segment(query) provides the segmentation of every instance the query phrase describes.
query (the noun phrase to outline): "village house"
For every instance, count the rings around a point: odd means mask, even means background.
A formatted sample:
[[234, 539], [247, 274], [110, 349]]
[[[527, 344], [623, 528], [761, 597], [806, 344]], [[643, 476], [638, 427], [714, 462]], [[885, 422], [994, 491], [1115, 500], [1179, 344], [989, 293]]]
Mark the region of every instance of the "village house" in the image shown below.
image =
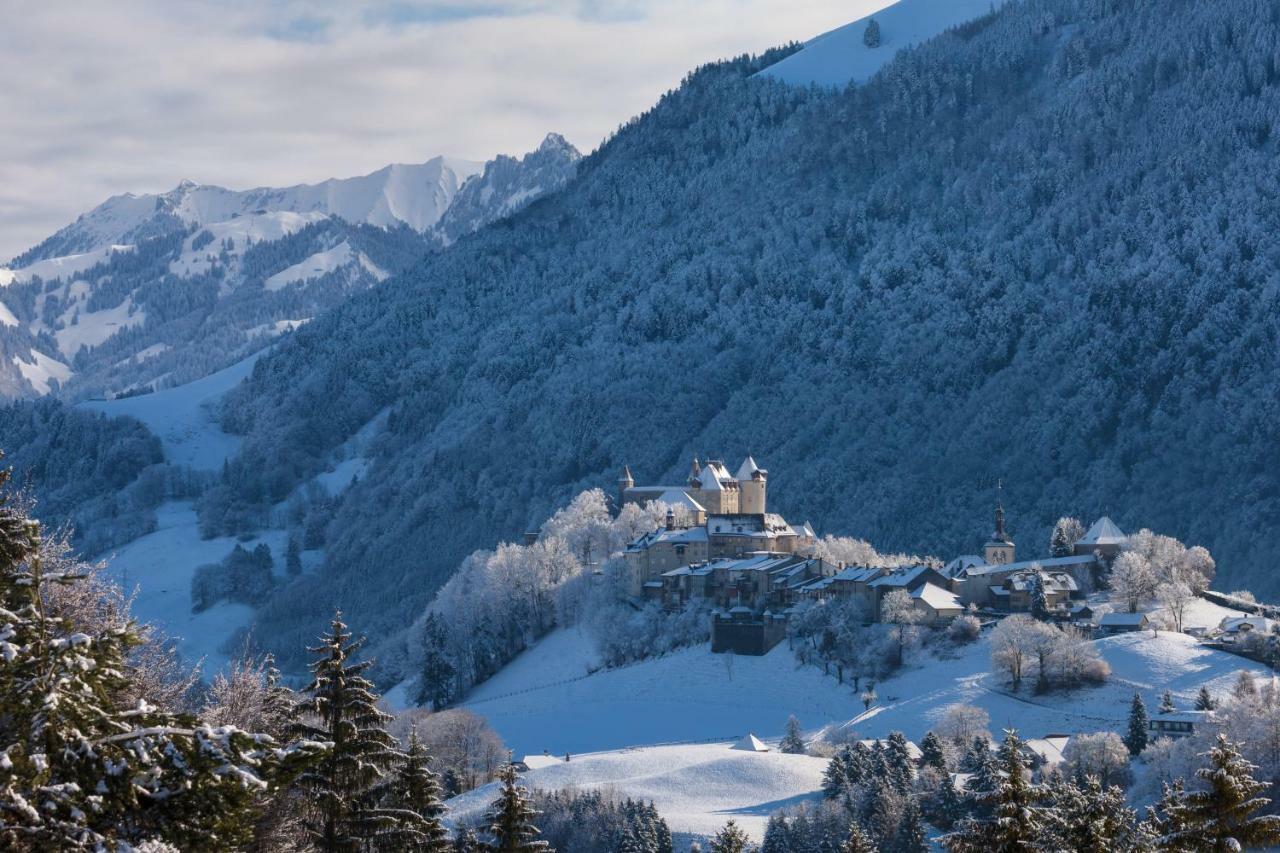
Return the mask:
[[892, 591], [900, 589], [913, 593], [928, 583], [949, 592], [949, 582], [937, 569], [923, 565], [918, 565], [890, 570], [866, 584], [869, 600], [870, 612], [879, 614], [885, 596]]
[[1192, 736], [1198, 727], [1204, 724], [1212, 712], [1193, 710], [1186, 711], [1176, 710], [1171, 712], [1157, 713], [1149, 719], [1149, 730], [1152, 738], [1165, 737], [1176, 739]]
[[948, 589], [926, 582], [911, 592], [913, 605], [920, 615], [922, 624], [934, 627], [945, 625], [964, 613], [965, 607], [958, 597]]
[[1038, 582], [1044, 592], [1047, 609], [1054, 610], [1066, 607], [1070, 599], [1079, 593], [1079, 586], [1071, 575], [1065, 572], [1044, 571], [1035, 566], [1010, 573], [998, 587], [993, 587], [990, 591], [997, 608], [1010, 612], [1028, 612], [1032, 609], [1035, 586]]
[[1126, 535], [1109, 517], [1103, 516], [1096, 521], [1073, 547], [1073, 553], [1077, 556], [1093, 556], [1108, 564], [1118, 555], [1127, 539]]
[[669, 570], [662, 575], [658, 591], [646, 588], [647, 598], [659, 598], [667, 608], [677, 608], [694, 599], [707, 599], [720, 608], [746, 607], [756, 612], [766, 609], [781, 611], [791, 606], [801, 590], [816, 579], [828, 578], [835, 574], [835, 567], [818, 558], [768, 552], [758, 552], [739, 558], [722, 558]]

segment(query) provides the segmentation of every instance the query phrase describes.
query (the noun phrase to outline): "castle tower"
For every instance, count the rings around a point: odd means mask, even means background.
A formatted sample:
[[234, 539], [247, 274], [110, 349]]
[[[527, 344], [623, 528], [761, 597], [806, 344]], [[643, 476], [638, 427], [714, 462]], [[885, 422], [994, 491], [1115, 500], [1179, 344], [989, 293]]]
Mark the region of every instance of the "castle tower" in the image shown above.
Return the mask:
[[746, 514], [766, 514], [767, 471], [759, 468], [753, 458], [749, 454], [738, 470], [736, 478], [739, 483], [740, 493], [740, 512]]
[[625, 504], [628, 490], [634, 487], [635, 483], [628, 465], [624, 465], [624, 469], [618, 483], [619, 488], [618, 495], [618, 510], [620, 511]]
[[696, 455], [692, 462], [688, 484], [692, 488], [696, 489], [701, 487], [701, 466]]
[[1015, 545], [1005, 528], [1005, 515], [1001, 499], [1002, 483], [998, 482], [997, 487], [997, 498], [995, 514], [995, 529], [991, 539], [984, 547], [984, 558], [989, 565], [1012, 563], [1015, 559]]

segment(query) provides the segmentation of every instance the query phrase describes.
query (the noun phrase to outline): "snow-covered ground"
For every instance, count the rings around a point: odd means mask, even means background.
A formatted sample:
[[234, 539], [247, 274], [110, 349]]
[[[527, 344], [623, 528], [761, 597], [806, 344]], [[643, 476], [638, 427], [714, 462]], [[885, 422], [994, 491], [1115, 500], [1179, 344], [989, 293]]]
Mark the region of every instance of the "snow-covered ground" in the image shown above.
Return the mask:
[[50, 381], [55, 379], [61, 383], [66, 383], [73, 373], [67, 365], [36, 350], [32, 349], [28, 352], [32, 360], [28, 362], [19, 355], [13, 355], [11, 359], [22, 375], [39, 394], [47, 394], [50, 389]]
[[763, 737], [780, 736], [789, 714], [796, 714], [803, 726], [814, 730], [833, 720], [849, 719], [859, 707], [851, 688], [811, 667], [798, 668], [785, 642], [763, 658], [712, 654], [705, 644], [634, 665], [587, 674], [596, 663], [589, 640], [573, 629], [554, 632], [472, 693], [463, 706], [487, 718], [517, 754], [596, 751], [675, 742], [732, 740], [751, 731]]
[[194, 507], [189, 501], [164, 503], [157, 511], [158, 529], [104, 556], [108, 561], [108, 574], [133, 596], [133, 614], [139, 620], [156, 626], [175, 641], [183, 658], [190, 663], [205, 659], [204, 671], [210, 673], [226, 666], [229, 657], [218, 649], [229, 638], [249, 623], [253, 611], [248, 605], [223, 602], [198, 614], [191, 613], [190, 586], [196, 567], [223, 559], [238, 542], [248, 550], [265, 541], [271, 549], [278, 574], [283, 574], [286, 539], [284, 531], [272, 531], [252, 540], [240, 541], [232, 537], [201, 539]]
[[81, 407], [113, 416], [130, 416], [142, 421], [162, 442], [166, 458], [171, 463], [207, 470], [216, 470], [238, 449], [240, 438], [223, 433], [214, 419], [210, 406], [250, 373], [255, 362], [263, 354], [259, 352], [233, 365], [194, 382], [148, 394], [106, 401], [98, 400], [81, 403]]
[[[843, 86], [851, 82], [864, 82], [895, 57], [898, 51], [925, 41], [953, 27], [986, 14], [1005, 0], [897, 0], [872, 14], [809, 40], [800, 51], [765, 69], [759, 73], [793, 85]], [[874, 17], [881, 31], [881, 45], [873, 48], [866, 46], [863, 41], [868, 21]]]
[[[712, 836], [731, 818], [757, 840], [762, 838], [769, 814], [807, 799], [819, 799], [823, 772], [827, 763], [824, 759], [771, 752], [759, 753], [731, 749], [731, 743], [655, 747], [571, 756], [570, 762], [556, 761], [523, 774], [524, 786], [549, 790], [564, 788], [603, 789], [653, 802], [675, 835]], [[496, 782], [450, 800], [449, 819], [466, 822], [481, 816], [496, 794]]]

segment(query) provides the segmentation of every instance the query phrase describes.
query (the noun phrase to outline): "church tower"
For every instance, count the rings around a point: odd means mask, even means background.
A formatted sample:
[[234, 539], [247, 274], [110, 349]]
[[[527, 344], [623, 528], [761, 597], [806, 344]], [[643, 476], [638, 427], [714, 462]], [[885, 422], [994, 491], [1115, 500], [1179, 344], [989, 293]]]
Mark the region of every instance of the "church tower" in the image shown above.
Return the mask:
[[984, 547], [984, 558], [988, 564], [994, 565], [1015, 562], [1015, 545], [1005, 529], [1005, 515], [1001, 499], [1002, 483], [997, 484], [997, 498], [995, 514], [995, 529], [991, 539]]
[[618, 483], [618, 502], [617, 504], [619, 513], [626, 502], [627, 491], [634, 487], [635, 483], [628, 465], [624, 465], [624, 469]]

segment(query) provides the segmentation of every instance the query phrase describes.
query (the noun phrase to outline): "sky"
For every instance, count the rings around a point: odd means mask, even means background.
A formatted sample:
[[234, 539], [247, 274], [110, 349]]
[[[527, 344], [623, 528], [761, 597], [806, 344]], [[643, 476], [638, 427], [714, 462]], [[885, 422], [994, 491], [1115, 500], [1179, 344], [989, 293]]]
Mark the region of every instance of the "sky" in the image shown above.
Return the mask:
[[889, 0], [318, 0], [227, 0], [203, 3], [163, 0], [95, 2], [0, 0], [0, 260], [22, 252], [115, 193], [166, 191], [184, 179], [236, 188], [285, 185], [367, 173], [391, 162], [421, 162], [439, 154], [477, 160], [531, 150], [550, 131], [560, 132], [586, 153], [623, 122], [649, 107], [696, 65], [715, 59], [807, 39], [887, 5]]

